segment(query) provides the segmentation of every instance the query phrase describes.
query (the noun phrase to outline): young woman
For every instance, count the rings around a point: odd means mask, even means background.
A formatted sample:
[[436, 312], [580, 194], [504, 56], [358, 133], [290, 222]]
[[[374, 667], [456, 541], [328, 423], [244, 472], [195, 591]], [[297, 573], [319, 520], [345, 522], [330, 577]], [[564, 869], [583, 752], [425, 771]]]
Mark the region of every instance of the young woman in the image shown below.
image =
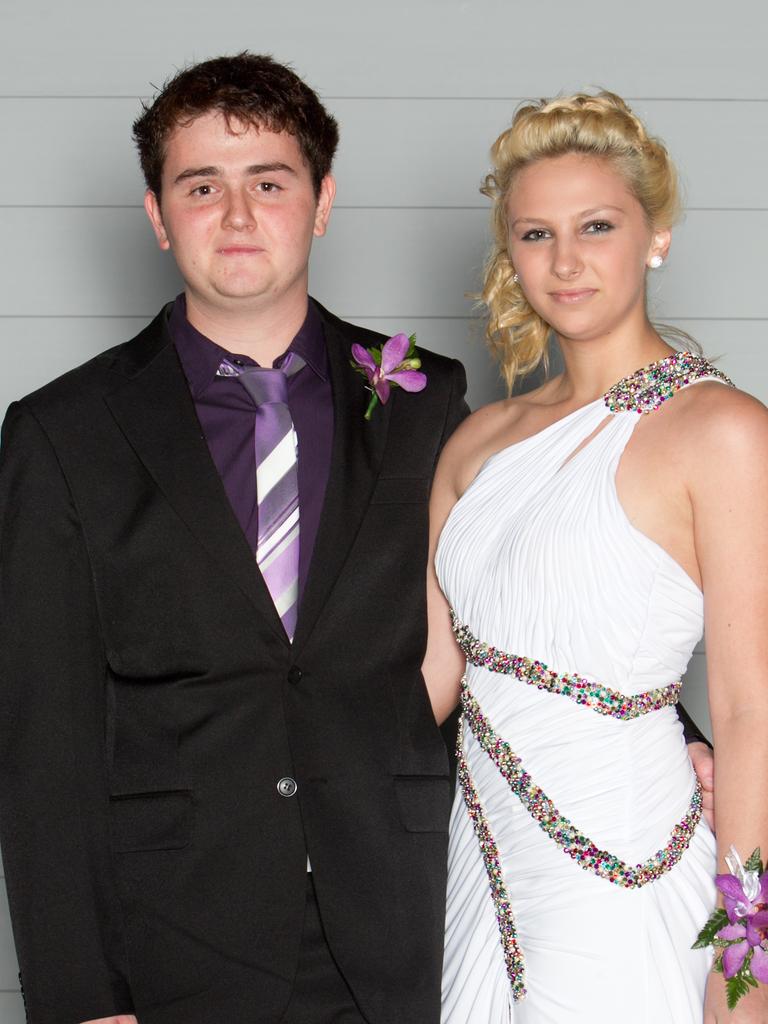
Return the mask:
[[[648, 319], [645, 277], [665, 261], [678, 208], [677, 178], [666, 151], [615, 94], [564, 98], [522, 108], [493, 148], [494, 168], [483, 189], [494, 201], [495, 241], [484, 284], [491, 342], [509, 385], [543, 360], [550, 330], [560, 343], [565, 370], [535, 391], [480, 409], [461, 426], [443, 452], [433, 489], [433, 566], [430, 587], [430, 642], [424, 669], [436, 714], [443, 719], [462, 697], [458, 790], [451, 823], [443, 1014], [445, 1024], [679, 1024], [768, 1022], [768, 986], [760, 985], [728, 1012], [722, 974], [710, 975], [712, 950], [690, 948], [717, 902], [714, 878], [732, 844], [745, 860], [756, 846], [768, 848], [768, 411], [699, 355], [672, 349]], [[705, 820], [674, 706], [682, 674], [705, 625], [715, 748], [717, 844]]]

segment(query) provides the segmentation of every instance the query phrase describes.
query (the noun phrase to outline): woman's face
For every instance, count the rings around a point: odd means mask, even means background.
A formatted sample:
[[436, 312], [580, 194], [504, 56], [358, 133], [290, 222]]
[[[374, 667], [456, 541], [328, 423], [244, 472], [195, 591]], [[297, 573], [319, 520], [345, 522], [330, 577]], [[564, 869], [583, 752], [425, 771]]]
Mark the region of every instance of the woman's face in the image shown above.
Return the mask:
[[560, 337], [587, 340], [603, 337], [635, 322], [645, 323], [645, 273], [649, 261], [653, 255], [666, 256], [671, 233], [650, 229], [639, 201], [630, 192], [621, 174], [606, 160], [575, 153], [542, 160], [525, 168], [516, 178], [506, 200], [509, 254], [528, 302]]

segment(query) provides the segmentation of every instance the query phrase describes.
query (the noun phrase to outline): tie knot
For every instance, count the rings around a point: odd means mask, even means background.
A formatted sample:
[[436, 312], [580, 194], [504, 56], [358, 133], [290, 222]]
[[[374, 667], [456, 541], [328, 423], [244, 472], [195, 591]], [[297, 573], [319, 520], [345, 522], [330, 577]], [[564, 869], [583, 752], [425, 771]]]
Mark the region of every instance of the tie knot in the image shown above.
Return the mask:
[[284, 358], [281, 366], [277, 368], [267, 368], [255, 366], [248, 366], [240, 369], [227, 360], [223, 361], [218, 372], [220, 376], [237, 376], [239, 381], [251, 396], [256, 405], [279, 404], [287, 405], [287, 379], [297, 373], [306, 363], [298, 354], [289, 352]]
[[269, 404], [287, 404], [287, 378], [282, 369], [272, 368], [248, 367], [240, 373], [238, 379], [251, 396], [255, 404], [259, 406]]

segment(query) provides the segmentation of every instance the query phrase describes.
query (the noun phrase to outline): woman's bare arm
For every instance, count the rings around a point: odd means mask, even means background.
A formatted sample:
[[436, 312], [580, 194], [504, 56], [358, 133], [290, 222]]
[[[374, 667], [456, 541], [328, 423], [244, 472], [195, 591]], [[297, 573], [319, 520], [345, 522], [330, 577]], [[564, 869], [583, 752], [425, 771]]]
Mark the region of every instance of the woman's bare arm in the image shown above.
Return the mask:
[[439, 585], [435, 569], [435, 555], [439, 538], [449, 514], [458, 498], [456, 469], [461, 456], [463, 424], [443, 449], [434, 478], [430, 500], [430, 530], [427, 581], [428, 640], [422, 670], [436, 720], [440, 724], [450, 715], [458, 702], [460, 682], [465, 666], [464, 658], [455, 641], [452, 630], [448, 603]]
[[[768, 410], [747, 395], [725, 390], [713, 398], [691, 451], [689, 484], [694, 517], [695, 543], [705, 598], [705, 627], [710, 708], [716, 752], [715, 791], [719, 871], [727, 870], [724, 859], [732, 844], [745, 861], [757, 845], [768, 856], [768, 596]], [[724, 1007], [722, 976], [713, 976], [709, 986], [706, 1021], [768, 1022], [768, 986], [762, 986], [741, 1001], [732, 1013]]]
[[430, 536], [427, 574], [428, 642], [422, 669], [437, 723], [442, 723], [453, 711], [459, 699], [460, 683], [465, 667], [465, 659], [453, 636], [448, 603], [439, 585], [435, 569], [435, 555], [440, 535], [453, 506], [472, 481], [488, 455], [503, 444], [497, 437], [516, 419], [516, 400], [494, 403], [480, 409], [465, 420], [451, 437], [442, 451], [433, 483], [430, 501]]

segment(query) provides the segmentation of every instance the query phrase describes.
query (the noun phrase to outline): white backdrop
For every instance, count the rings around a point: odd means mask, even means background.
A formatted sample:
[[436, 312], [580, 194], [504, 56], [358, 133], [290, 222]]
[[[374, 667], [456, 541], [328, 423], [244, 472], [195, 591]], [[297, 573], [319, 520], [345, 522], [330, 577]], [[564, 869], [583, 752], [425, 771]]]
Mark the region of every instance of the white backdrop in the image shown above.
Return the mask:
[[[314, 295], [346, 319], [388, 332], [416, 330], [421, 345], [458, 356], [467, 365], [473, 406], [501, 395], [496, 373], [485, 354], [468, 292], [475, 290], [487, 239], [487, 206], [477, 187], [487, 168], [489, 146], [521, 100], [594, 85], [619, 91], [668, 143], [681, 168], [687, 191], [687, 217], [676, 233], [669, 265], [654, 277], [653, 312], [693, 333], [739, 385], [768, 402], [768, 289], [765, 284], [768, 267], [768, 75], [765, 64], [768, 12], [761, 0], [738, 0], [710, 9], [693, 0], [650, 0], [631, 6], [607, 0], [537, 4], [515, 0], [393, 0], [376, 5], [356, 0], [217, 1], [135, 0], [130, 4], [77, 0], [56, 5], [40, 0], [0, 0], [0, 127], [5, 185], [0, 200], [0, 407], [139, 329], [181, 287], [169, 259], [157, 251], [141, 208], [142, 185], [129, 133], [140, 102], [177, 67], [194, 60], [247, 48], [291, 63], [321, 95], [341, 123], [342, 139], [337, 164], [338, 200], [328, 236], [315, 246], [311, 286]], [[0, 877], [0, 1024], [19, 1024], [23, 1019], [13, 947]], [[686, 680], [685, 703], [706, 724], [705, 655], [697, 652]]]

